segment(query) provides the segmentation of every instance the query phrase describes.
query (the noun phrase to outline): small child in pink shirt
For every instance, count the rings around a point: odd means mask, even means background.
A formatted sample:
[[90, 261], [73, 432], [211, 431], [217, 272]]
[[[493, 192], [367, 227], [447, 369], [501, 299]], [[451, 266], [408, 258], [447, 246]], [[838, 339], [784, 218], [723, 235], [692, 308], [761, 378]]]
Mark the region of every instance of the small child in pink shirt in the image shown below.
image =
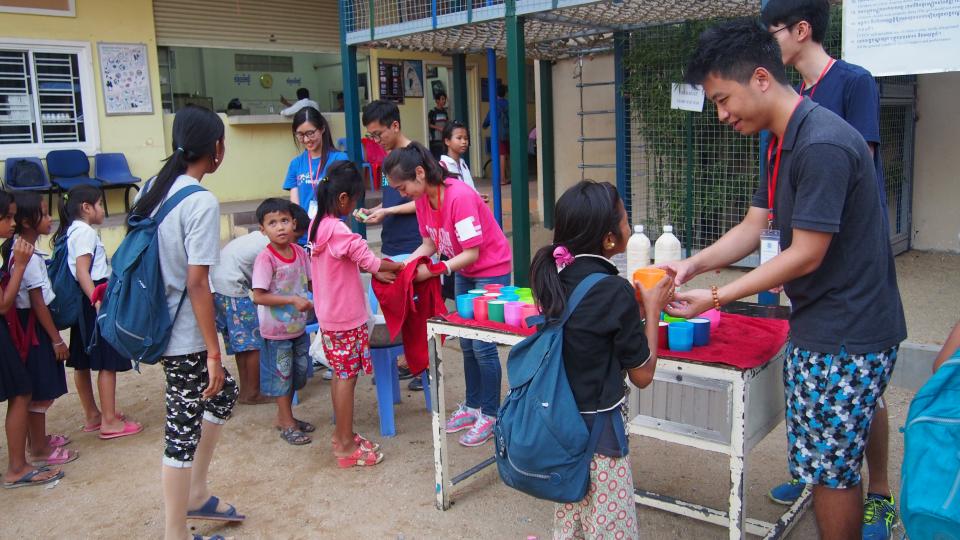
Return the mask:
[[258, 307], [259, 327], [263, 342], [260, 358], [260, 379], [261, 393], [275, 398], [278, 406], [277, 425], [281, 432], [281, 438], [292, 445], [304, 445], [313, 441], [307, 433], [316, 430], [312, 424], [294, 418], [292, 410], [293, 393], [305, 386], [307, 379], [310, 341], [305, 331], [308, 311], [314, 306], [307, 298], [309, 271], [306, 252], [296, 242], [296, 224], [289, 201], [273, 197], [262, 202], [256, 211], [261, 230], [269, 239], [269, 245], [255, 258], [251, 279], [253, 301]]
[[353, 432], [354, 395], [357, 378], [361, 370], [368, 375], [372, 372], [369, 347], [367, 296], [360, 277], [360, 270], [372, 273], [376, 279], [389, 283], [395, 279], [395, 273], [403, 268], [403, 264], [376, 257], [362, 237], [352, 232], [342, 219], [352, 213], [364, 191], [361, 174], [354, 162], [340, 161], [332, 164], [327, 174], [317, 186], [318, 213], [311, 225], [308, 237], [311, 249], [311, 265], [316, 313], [322, 336], [323, 350], [334, 371], [331, 393], [336, 423], [333, 441], [334, 454], [340, 467], [369, 466], [379, 463], [384, 458], [378, 445]]

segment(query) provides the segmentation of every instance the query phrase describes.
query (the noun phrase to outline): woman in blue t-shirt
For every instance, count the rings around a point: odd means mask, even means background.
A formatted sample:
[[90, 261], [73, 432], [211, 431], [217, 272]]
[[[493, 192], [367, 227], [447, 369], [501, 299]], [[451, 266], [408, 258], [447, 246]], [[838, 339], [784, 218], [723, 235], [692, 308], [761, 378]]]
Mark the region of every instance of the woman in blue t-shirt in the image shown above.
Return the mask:
[[317, 185], [325, 175], [330, 163], [341, 160], [347, 160], [348, 156], [343, 152], [335, 150], [328, 123], [319, 111], [312, 107], [303, 107], [293, 117], [292, 129], [295, 140], [305, 150], [290, 162], [283, 187], [283, 189], [290, 191], [290, 200], [305, 209], [312, 220], [316, 216], [317, 210], [315, 195]]

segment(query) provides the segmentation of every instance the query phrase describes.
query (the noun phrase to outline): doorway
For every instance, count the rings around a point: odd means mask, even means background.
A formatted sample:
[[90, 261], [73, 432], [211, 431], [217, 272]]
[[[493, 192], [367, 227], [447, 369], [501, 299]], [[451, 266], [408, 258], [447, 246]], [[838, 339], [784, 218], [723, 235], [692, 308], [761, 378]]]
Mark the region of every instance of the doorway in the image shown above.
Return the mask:
[[477, 102], [479, 98], [474, 91], [476, 84], [477, 71], [474, 65], [467, 65], [467, 103], [468, 119], [454, 118], [454, 101], [457, 97], [454, 93], [454, 76], [451, 64], [424, 63], [424, 111], [422, 117], [424, 121], [424, 133], [430, 134], [430, 128], [427, 119], [429, 113], [436, 105], [435, 97], [442, 92], [446, 94], [448, 117], [452, 120], [458, 120], [470, 127], [471, 145], [467, 158], [471, 171], [475, 178], [480, 176], [480, 156], [478, 143], [482, 134], [479, 129], [478, 110]]

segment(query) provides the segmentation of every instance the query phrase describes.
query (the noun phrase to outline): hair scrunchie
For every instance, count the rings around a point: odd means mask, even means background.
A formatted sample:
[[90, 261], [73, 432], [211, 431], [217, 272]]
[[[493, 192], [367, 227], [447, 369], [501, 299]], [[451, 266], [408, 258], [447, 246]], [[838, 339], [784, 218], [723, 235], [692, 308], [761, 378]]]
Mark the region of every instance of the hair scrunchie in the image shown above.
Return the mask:
[[574, 262], [575, 258], [574, 257], [565, 246], [560, 245], [555, 248], [553, 252], [553, 256], [557, 266], [558, 272], [570, 264]]

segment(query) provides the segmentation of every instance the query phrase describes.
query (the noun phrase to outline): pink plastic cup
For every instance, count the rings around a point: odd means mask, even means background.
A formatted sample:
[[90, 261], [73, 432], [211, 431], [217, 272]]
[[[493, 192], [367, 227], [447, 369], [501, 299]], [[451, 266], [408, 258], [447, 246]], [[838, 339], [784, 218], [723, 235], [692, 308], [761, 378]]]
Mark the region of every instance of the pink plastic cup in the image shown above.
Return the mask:
[[488, 284], [483, 286], [483, 288], [489, 292], [494, 292], [498, 293], [503, 286], [503, 285], [493, 283], [495, 284]]
[[711, 309], [704, 312], [697, 317], [702, 318], [707, 318], [710, 322], [710, 327], [711, 333], [715, 332], [720, 322], [721, 315], [719, 311], [715, 309]]
[[488, 302], [492, 299], [485, 297], [480, 297], [474, 298], [474, 320], [479, 321], [488, 321]]
[[520, 326], [525, 329], [531, 328], [530, 327], [527, 322], [527, 318], [536, 316], [540, 314], [539, 309], [534, 305], [528, 304], [524, 304], [521, 310], [521, 317]]
[[522, 311], [524, 303], [517, 301], [507, 302], [504, 308], [504, 316], [506, 324], [513, 326], [521, 326], [522, 316]]

